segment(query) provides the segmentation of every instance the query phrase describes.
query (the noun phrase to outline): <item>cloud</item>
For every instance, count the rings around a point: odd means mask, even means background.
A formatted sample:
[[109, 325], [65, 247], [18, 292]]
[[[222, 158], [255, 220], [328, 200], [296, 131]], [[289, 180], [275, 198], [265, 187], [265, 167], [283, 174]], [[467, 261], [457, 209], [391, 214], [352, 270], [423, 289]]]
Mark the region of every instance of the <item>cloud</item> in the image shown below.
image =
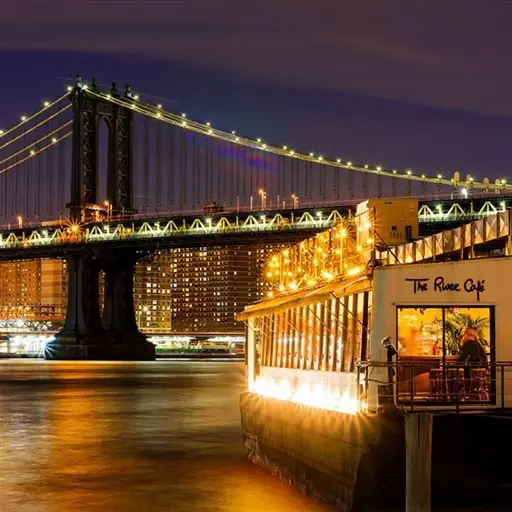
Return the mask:
[[512, 45], [509, 21], [512, 17], [512, 3], [471, 0], [402, 0], [318, 1], [266, 0], [252, 1], [218, 0], [88, 0], [54, 0], [50, 2], [22, 0], [3, 5], [0, 23], [0, 49], [68, 50], [82, 52], [133, 55], [163, 60], [187, 62], [196, 66], [216, 69], [271, 83], [337, 91], [352, 91], [425, 105], [495, 114], [512, 115], [512, 70], [509, 63]]

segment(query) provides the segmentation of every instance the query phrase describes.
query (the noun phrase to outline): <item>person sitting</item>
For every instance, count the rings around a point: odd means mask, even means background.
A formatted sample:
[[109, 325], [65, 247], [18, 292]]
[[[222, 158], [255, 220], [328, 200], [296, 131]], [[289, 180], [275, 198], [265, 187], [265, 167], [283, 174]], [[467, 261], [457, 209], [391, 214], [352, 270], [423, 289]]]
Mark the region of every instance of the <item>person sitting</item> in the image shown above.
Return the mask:
[[473, 328], [467, 328], [464, 333], [461, 342], [460, 354], [463, 360], [469, 363], [487, 363], [487, 356], [484, 348], [479, 339], [477, 330]]
[[460, 352], [461, 356], [465, 363], [464, 373], [466, 394], [467, 392], [472, 399], [478, 398], [484, 390], [484, 383], [479, 375], [487, 365], [487, 356], [482, 344], [479, 339], [478, 332], [472, 328], [467, 328], [462, 338]]

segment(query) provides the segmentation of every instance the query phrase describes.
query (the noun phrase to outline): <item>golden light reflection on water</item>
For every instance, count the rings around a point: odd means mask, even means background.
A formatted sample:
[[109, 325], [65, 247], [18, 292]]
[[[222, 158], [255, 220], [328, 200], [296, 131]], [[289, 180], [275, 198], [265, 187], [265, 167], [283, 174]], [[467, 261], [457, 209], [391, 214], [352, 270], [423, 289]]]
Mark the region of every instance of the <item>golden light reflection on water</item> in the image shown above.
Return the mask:
[[62, 363], [35, 361], [1, 361], [0, 368], [0, 512], [165, 511], [240, 511], [255, 512], [322, 511], [330, 509], [303, 498], [300, 494], [244, 460], [237, 398], [245, 383], [243, 366], [237, 363], [179, 362], [133, 363]]

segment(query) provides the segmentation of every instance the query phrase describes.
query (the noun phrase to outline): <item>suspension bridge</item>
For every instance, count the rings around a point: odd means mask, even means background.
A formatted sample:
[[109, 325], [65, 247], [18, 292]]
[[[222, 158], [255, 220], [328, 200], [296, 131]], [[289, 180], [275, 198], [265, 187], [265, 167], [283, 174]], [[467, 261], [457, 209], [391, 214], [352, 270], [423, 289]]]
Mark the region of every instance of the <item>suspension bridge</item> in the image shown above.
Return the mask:
[[[41, 257], [64, 257], [68, 260], [69, 278], [68, 308], [64, 328], [47, 350], [47, 358], [153, 358], [154, 350], [137, 329], [133, 309], [133, 268], [138, 258], [158, 248], [238, 243], [264, 240], [283, 241], [297, 240], [336, 224], [358, 201], [372, 197], [419, 197], [419, 220], [425, 224], [459, 222], [507, 209], [512, 197], [512, 185], [500, 177], [480, 179], [459, 173], [418, 173], [352, 161], [346, 156], [330, 156], [249, 136], [189, 118], [185, 113], [170, 112], [163, 104], [152, 104], [133, 92], [130, 86], [102, 90], [93, 78], [89, 83], [78, 77], [57, 100], [45, 101], [39, 111], [22, 117], [12, 128], [0, 130], [0, 259], [21, 259]], [[101, 318], [98, 305], [98, 272], [105, 271], [105, 307]]]

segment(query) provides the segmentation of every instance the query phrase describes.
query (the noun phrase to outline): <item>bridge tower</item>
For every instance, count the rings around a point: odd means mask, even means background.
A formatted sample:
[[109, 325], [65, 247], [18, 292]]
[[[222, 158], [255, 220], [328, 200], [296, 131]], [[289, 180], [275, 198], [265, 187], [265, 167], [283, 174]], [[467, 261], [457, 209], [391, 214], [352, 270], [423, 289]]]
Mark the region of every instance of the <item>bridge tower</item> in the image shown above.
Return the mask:
[[[63, 328], [45, 348], [45, 359], [100, 360], [151, 360], [155, 358], [155, 348], [139, 330], [136, 322], [133, 301], [133, 275], [137, 259], [144, 255], [141, 251], [112, 248], [93, 249], [85, 245], [66, 253], [68, 276], [68, 301], [65, 320]], [[102, 122], [106, 123], [108, 132], [107, 195], [110, 212], [114, 214], [129, 214], [133, 212], [133, 114], [130, 109], [110, 101], [98, 92], [94, 78], [91, 85], [87, 87], [78, 75], [76, 84], [71, 93], [73, 105], [73, 127], [71, 200], [68, 205], [71, 221], [78, 223], [83, 220], [91, 220], [92, 215], [98, 207], [99, 157], [99, 127]], [[98, 289], [100, 271], [105, 271], [105, 307], [101, 316], [99, 304]], [[111, 98], [121, 98], [114, 83], [110, 92]], [[131, 98], [130, 89], [127, 85], [123, 98]]]
[[[73, 108], [71, 186], [70, 201], [67, 206], [70, 212], [70, 220], [75, 223], [88, 218], [101, 199], [98, 197], [99, 175], [99, 131], [102, 121], [106, 124], [108, 133], [107, 166], [107, 198], [112, 214], [129, 214], [133, 212], [133, 113], [130, 109], [110, 101], [99, 93], [94, 78], [89, 86], [83, 83], [81, 77], [77, 76], [76, 83], [70, 95]], [[109, 93], [112, 98], [122, 98], [114, 82]], [[128, 85], [123, 94], [124, 99], [131, 98], [131, 91]]]

